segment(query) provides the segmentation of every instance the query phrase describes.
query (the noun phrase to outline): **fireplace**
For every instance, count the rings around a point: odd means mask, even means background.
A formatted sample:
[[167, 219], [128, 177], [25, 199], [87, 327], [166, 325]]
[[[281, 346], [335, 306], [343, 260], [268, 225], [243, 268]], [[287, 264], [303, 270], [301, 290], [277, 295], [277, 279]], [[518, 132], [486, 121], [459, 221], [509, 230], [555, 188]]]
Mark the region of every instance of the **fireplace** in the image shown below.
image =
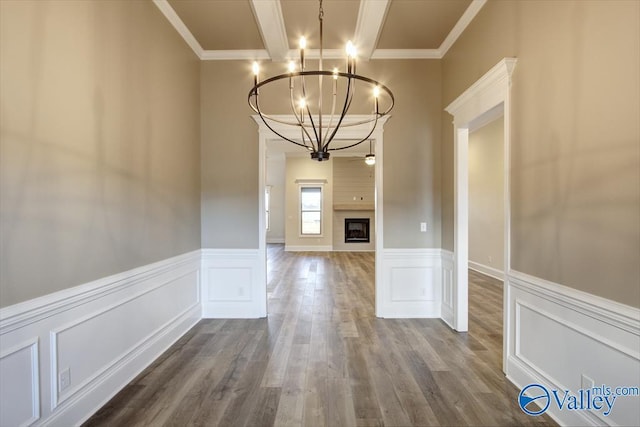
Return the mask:
[[370, 222], [369, 218], [345, 218], [345, 243], [370, 243]]

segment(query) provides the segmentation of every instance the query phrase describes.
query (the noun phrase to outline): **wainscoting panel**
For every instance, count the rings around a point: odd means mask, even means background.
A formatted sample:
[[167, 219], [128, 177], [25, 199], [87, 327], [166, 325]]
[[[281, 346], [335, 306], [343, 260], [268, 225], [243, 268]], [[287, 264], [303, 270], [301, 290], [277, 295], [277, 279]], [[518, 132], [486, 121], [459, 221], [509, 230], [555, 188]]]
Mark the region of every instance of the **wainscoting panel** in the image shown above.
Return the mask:
[[441, 250], [442, 283], [442, 294], [441, 317], [449, 326], [453, 327], [454, 321], [454, 309], [453, 286], [454, 260], [454, 255], [452, 252], [445, 250]]
[[[507, 367], [507, 377], [521, 389], [531, 383], [543, 384], [549, 391], [558, 390], [563, 396], [566, 389], [577, 395], [579, 390], [604, 385], [611, 387], [640, 387], [640, 310], [521, 273], [511, 271], [507, 281], [510, 311]], [[640, 414], [638, 410], [639, 397], [617, 397], [611, 414], [604, 416], [602, 411], [562, 410], [552, 401], [547, 412], [562, 425], [640, 425]]]
[[12, 306], [0, 310], [0, 363], [2, 411], [0, 411], [0, 425], [39, 425], [66, 426], [79, 424], [90, 416], [196, 323], [201, 318], [200, 287], [200, 251], [195, 251]]
[[381, 318], [441, 317], [442, 281], [441, 256], [441, 249], [385, 249], [382, 258], [382, 279], [381, 294], [378, 299], [381, 306], [379, 311]]
[[39, 399], [40, 392], [39, 385], [39, 369], [38, 365], [39, 351], [37, 337], [16, 347], [2, 350], [0, 354], [0, 399], [2, 410], [0, 410], [0, 426], [24, 426], [29, 425], [38, 420], [40, 416]]
[[266, 316], [266, 267], [258, 249], [203, 249], [202, 270], [203, 318], [257, 318]]

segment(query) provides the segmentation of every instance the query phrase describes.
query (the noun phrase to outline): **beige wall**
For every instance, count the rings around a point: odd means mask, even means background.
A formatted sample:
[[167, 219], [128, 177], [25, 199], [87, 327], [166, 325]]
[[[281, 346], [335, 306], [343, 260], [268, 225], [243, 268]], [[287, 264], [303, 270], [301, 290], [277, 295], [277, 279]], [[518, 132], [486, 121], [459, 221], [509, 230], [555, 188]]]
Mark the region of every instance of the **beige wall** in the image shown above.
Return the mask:
[[[320, 162], [312, 160], [305, 156], [303, 157], [287, 157], [286, 162], [285, 202], [286, 206], [285, 219], [285, 246], [318, 246], [331, 247], [333, 239], [333, 161]], [[300, 223], [299, 198], [300, 184], [295, 180], [310, 180], [327, 181], [322, 185], [323, 191], [322, 210], [321, 237], [300, 236]]]
[[[384, 129], [384, 212], [385, 247], [402, 248], [440, 247], [440, 211], [441, 75], [440, 60], [391, 60], [363, 62], [358, 65], [359, 73], [378, 78], [392, 89], [396, 98], [396, 105]], [[257, 125], [250, 117], [253, 113], [247, 104], [247, 94], [252, 84], [251, 63], [247, 61], [203, 61], [202, 66], [202, 247], [231, 248], [258, 248], [258, 138]], [[287, 97], [277, 97], [281, 102], [270, 103], [265, 99], [262, 106], [282, 114], [290, 114]], [[284, 63], [263, 63], [261, 74], [266, 77], [284, 72]], [[370, 106], [354, 105], [353, 114], [369, 113]], [[429, 222], [428, 233], [419, 233], [419, 222]], [[333, 61], [325, 61], [325, 69], [333, 67]], [[309, 60], [308, 67], [316, 66]]]
[[498, 270], [503, 272], [504, 244], [504, 172], [503, 167], [504, 121], [502, 117], [469, 134], [469, 149], [468, 153], [469, 161], [469, 260]]
[[201, 66], [201, 157], [202, 248], [258, 248], [258, 240], [258, 178], [258, 138], [257, 125], [251, 117], [252, 112], [247, 103], [247, 95], [252, 83], [250, 72], [251, 63], [244, 61], [202, 61]]
[[[513, 104], [511, 177], [512, 193], [512, 269], [638, 307], [640, 303], [640, 145], [640, 1], [574, 1], [544, 2], [489, 1], [442, 61], [443, 73], [443, 107], [447, 105], [502, 58], [509, 56], [518, 57], [512, 85]], [[453, 238], [453, 158], [451, 117], [445, 114], [443, 118], [443, 246], [451, 250]]]
[[200, 248], [199, 185], [199, 66], [197, 58], [151, 2], [5, 1], [0, 1], [0, 210], [0, 282], [1, 306], [6, 306]]
[[267, 232], [267, 242], [283, 242], [285, 233], [285, 158], [282, 152], [277, 154], [268, 154], [266, 164], [266, 183], [270, 188], [270, 226]]

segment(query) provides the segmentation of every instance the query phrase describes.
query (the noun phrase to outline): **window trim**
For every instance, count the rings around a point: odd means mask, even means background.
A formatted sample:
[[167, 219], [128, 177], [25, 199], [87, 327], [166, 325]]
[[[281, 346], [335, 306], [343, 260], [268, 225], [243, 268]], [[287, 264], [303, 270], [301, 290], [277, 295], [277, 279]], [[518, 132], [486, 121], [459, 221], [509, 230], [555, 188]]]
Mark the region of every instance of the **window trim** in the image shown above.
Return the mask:
[[[298, 184], [298, 233], [300, 238], [320, 238], [324, 237], [324, 191], [324, 185], [326, 181], [319, 181], [303, 180], [306, 182], [300, 182], [301, 180], [297, 180]], [[320, 234], [306, 234], [302, 232], [302, 188], [320, 188]], [[307, 212], [317, 212], [315, 211], [304, 211]]]

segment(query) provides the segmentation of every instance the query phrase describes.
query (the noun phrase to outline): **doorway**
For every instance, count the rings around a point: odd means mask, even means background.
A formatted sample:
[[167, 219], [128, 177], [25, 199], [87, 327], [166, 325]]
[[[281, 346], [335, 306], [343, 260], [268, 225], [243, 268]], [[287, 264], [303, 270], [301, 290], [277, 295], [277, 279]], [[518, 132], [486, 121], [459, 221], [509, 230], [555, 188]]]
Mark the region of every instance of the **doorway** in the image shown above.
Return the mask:
[[[381, 267], [381, 258], [383, 250], [383, 227], [384, 223], [383, 208], [383, 164], [384, 160], [383, 149], [383, 128], [390, 116], [384, 116], [378, 120], [377, 126], [369, 138], [372, 142], [376, 154], [375, 171], [375, 248], [375, 316], [382, 317], [379, 299], [382, 274]], [[259, 147], [259, 186], [260, 190], [258, 194], [259, 222], [259, 239], [259, 260], [260, 268], [258, 272], [263, 293], [263, 298], [261, 311], [265, 317], [268, 313], [267, 300], [267, 251], [265, 201], [267, 145], [268, 141], [273, 138], [273, 134], [266, 126], [258, 116], [254, 115], [253, 118], [258, 125]], [[353, 140], [364, 131], [368, 132], [367, 125], [357, 123], [364, 123], [367, 116], [351, 115], [342, 120], [345, 127], [340, 129], [336, 135], [336, 139]], [[273, 127], [282, 135], [297, 138], [299, 130], [277, 125]], [[293, 117], [283, 116], [276, 117], [284, 122], [293, 120]]]
[[509, 307], [506, 305], [509, 279], [510, 261], [510, 186], [509, 177], [510, 153], [510, 127], [511, 119], [510, 112], [511, 102], [510, 95], [511, 77], [517, 61], [517, 58], [504, 58], [449, 105], [445, 110], [454, 117], [454, 261], [452, 310], [450, 318], [442, 318], [454, 329], [461, 332], [468, 330], [468, 219], [469, 194], [468, 189], [468, 153], [470, 129], [477, 128], [479, 123], [487, 123], [492, 115], [499, 116], [501, 109], [504, 116], [504, 146], [503, 150], [504, 168], [504, 263], [503, 320], [503, 370], [506, 370], [506, 358], [509, 335], [508, 327]]

